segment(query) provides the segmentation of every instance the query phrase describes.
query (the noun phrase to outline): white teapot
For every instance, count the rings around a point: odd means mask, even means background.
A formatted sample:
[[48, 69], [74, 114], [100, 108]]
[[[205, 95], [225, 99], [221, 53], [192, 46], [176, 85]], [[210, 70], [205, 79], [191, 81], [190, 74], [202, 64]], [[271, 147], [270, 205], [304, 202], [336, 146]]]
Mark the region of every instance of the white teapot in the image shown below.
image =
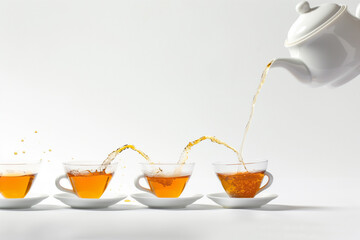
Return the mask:
[[351, 80], [360, 74], [360, 4], [358, 5], [355, 17], [348, 12], [345, 5], [340, 6], [336, 4], [325, 4], [311, 8], [308, 2], [305, 1], [300, 3], [296, 6], [296, 10], [300, 15], [289, 30], [285, 45], [290, 51], [291, 58], [279, 58], [274, 60], [272, 67], [281, 67], [285, 68], [297, 78], [301, 82], [314, 86], [321, 86], [327, 84], [337, 87]]

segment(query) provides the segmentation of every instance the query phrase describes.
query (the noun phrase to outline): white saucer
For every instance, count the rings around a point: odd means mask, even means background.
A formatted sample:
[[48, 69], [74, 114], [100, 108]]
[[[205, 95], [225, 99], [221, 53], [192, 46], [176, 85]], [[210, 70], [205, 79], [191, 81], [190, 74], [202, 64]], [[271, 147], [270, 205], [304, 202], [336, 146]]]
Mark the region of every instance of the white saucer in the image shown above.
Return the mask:
[[206, 196], [216, 203], [224, 207], [225, 208], [258, 208], [266, 204], [272, 200], [278, 197], [278, 195], [276, 194], [268, 194], [264, 193], [264, 194], [261, 193], [253, 198], [231, 198], [225, 193], [212, 193], [214, 194], [209, 194]]
[[48, 197], [48, 195], [32, 195], [28, 196], [27, 196], [24, 198], [0, 198], [0, 209], [22, 209], [29, 208], [37, 204]]
[[140, 203], [147, 206], [151, 208], [184, 208], [189, 205], [193, 203], [199, 199], [203, 197], [203, 195], [201, 194], [196, 194], [191, 196], [187, 196], [176, 198], [159, 198], [152, 194], [148, 193], [135, 193], [137, 194], [133, 194], [130, 196]]
[[117, 203], [118, 202], [126, 198], [128, 196], [124, 195], [117, 195], [119, 196], [108, 198], [110, 197], [106, 197], [98, 199], [92, 199], [80, 198], [73, 194], [66, 193], [63, 193], [59, 194], [55, 194], [54, 197], [55, 198], [67, 205], [73, 208], [85, 209], [89, 209], [106, 208]]

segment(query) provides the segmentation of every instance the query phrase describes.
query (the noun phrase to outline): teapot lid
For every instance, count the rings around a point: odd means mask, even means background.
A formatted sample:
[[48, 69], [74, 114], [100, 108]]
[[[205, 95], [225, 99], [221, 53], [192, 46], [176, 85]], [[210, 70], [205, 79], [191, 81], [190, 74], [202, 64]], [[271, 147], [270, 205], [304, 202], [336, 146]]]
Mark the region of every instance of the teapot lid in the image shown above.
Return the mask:
[[288, 33], [287, 39], [285, 42], [285, 46], [288, 47], [295, 45], [312, 36], [318, 32], [339, 17], [343, 13], [347, 6], [340, 6], [336, 4], [330, 3], [311, 8], [307, 1], [304, 1], [296, 5], [296, 10], [300, 15], [291, 27]]

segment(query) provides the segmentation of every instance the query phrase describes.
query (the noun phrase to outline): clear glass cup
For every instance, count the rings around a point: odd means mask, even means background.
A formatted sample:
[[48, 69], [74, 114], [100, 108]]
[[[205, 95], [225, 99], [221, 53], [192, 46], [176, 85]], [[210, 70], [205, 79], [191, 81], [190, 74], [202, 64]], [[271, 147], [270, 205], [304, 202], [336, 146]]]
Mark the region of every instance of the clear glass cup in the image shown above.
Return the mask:
[[[194, 167], [194, 163], [182, 164], [161, 164], [141, 163], [143, 174], [137, 177], [134, 182], [135, 185], [139, 190], [151, 193], [160, 198], [175, 198], [179, 197], [182, 193], [192, 173]], [[140, 181], [143, 177], [151, 188], [146, 188], [140, 185]]]
[[24, 198], [29, 191], [35, 179], [38, 172], [40, 165], [40, 161], [35, 163], [0, 163], [0, 192], [3, 197], [8, 198]]
[[[59, 176], [55, 181], [57, 188], [62, 191], [74, 194], [81, 198], [93, 198], [97, 199], [101, 197], [105, 191], [115, 172], [118, 164], [117, 162], [112, 163], [106, 166], [104, 170], [102, 165], [98, 163], [88, 162], [69, 162], [69, 163], [63, 163], [66, 174]], [[71, 182], [72, 189], [69, 189], [62, 186], [60, 182], [63, 179], [67, 179]]]
[[[265, 161], [252, 162], [244, 163], [215, 163], [213, 164], [215, 172], [217, 175], [224, 189], [229, 197], [238, 198], [252, 198], [269, 187], [273, 183], [273, 178], [272, 174], [266, 171], [268, 163], [266, 159]], [[268, 181], [262, 186], [261, 186], [264, 176], [268, 176]]]

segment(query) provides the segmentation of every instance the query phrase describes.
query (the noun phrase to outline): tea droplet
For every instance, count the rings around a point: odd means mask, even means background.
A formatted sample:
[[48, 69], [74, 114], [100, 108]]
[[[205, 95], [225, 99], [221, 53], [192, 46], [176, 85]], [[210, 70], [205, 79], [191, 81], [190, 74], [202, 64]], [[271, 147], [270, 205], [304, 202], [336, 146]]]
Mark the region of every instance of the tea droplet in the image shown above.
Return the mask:
[[22, 151], [23, 154], [27, 153], [25, 152], [27, 151]]
[[36, 133], [38, 133], [38, 131], [33, 132]]
[[17, 155], [19, 153], [15, 152], [14, 151], [14, 155]]
[[52, 152], [52, 149], [47, 150], [50, 152]]
[[21, 139], [21, 142], [24, 142], [24, 139]]
[[127, 199], [125, 200], [123, 201], [125, 202], [131, 202], [131, 200]]

